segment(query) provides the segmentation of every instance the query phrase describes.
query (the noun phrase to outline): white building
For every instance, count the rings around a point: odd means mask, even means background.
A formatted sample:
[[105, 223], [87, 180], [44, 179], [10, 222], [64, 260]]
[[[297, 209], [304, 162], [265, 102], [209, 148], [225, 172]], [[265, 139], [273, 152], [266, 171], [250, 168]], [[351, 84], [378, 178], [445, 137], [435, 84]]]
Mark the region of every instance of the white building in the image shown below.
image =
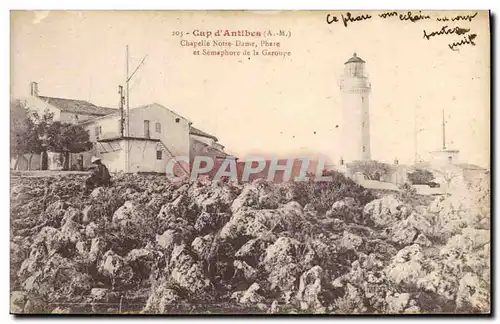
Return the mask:
[[355, 53], [345, 64], [344, 72], [341, 79], [340, 86], [342, 93], [342, 112], [341, 137], [342, 145], [340, 145], [342, 159], [344, 163], [355, 161], [371, 159], [370, 134], [369, 97], [371, 90], [371, 85], [365, 72], [365, 61], [359, 57]]
[[432, 151], [430, 153], [432, 160], [431, 162], [437, 165], [456, 164], [459, 162], [459, 150], [443, 148], [438, 150]]
[[431, 156], [431, 162], [436, 165], [441, 165], [441, 166], [449, 164], [455, 164], [459, 163], [459, 150], [447, 148], [446, 135], [446, 124], [444, 110], [443, 108], [442, 115], [442, 148], [430, 152]]
[[[91, 156], [99, 156], [111, 172], [155, 172], [164, 173], [168, 162], [171, 158], [180, 156], [187, 157], [188, 161], [176, 165], [177, 174], [189, 173], [191, 163], [196, 155], [210, 156], [215, 159], [230, 157], [224, 151], [224, 146], [218, 143], [217, 138], [192, 126], [189, 120], [162, 105], [155, 103], [130, 109], [128, 123], [124, 121], [124, 130], [122, 135], [121, 128], [122, 119], [120, 109], [100, 107], [86, 101], [40, 96], [37, 83], [32, 82], [30, 86], [31, 96], [24, 101], [32, 111], [37, 111], [41, 114], [47, 111], [54, 113], [54, 120], [82, 125], [88, 132], [93, 147], [90, 151], [79, 154], [71, 154], [70, 166], [75, 164], [79, 159], [83, 160], [83, 168], [89, 167]], [[59, 154], [48, 153], [48, 169], [61, 169]], [[43, 163], [39, 157], [33, 161], [39, 165], [31, 165], [32, 170], [41, 169]]]

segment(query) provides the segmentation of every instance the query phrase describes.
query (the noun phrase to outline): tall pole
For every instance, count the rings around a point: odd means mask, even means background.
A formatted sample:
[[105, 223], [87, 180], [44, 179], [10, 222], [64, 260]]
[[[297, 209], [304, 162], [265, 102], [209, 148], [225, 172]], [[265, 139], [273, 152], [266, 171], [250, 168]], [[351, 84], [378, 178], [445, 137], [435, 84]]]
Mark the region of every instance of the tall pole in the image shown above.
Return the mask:
[[126, 98], [127, 118], [127, 136], [129, 136], [129, 111], [130, 107], [129, 102], [129, 91], [130, 93], [129, 84], [129, 48], [127, 44], [126, 47], [126, 94], [127, 98]]
[[442, 111], [442, 141], [443, 149], [446, 149], [445, 131], [445, 121], [444, 108]]
[[[129, 101], [129, 48], [127, 44], [126, 46], [126, 106], [127, 110], [126, 115], [126, 137], [130, 136], [129, 129], [129, 106], [130, 108]], [[129, 152], [130, 148], [129, 145], [129, 141], [127, 138], [125, 141], [125, 172], [129, 173]]]
[[418, 135], [420, 132], [426, 130], [423, 128], [419, 128], [418, 125], [418, 110], [420, 106], [418, 104], [414, 109], [414, 163], [417, 164], [420, 160], [420, 158], [418, 152]]
[[414, 113], [414, 164], [417, 164], [418, 160], [418, 155], [417, 138], [417, 115], [416, 108], [415, 106]]
[[119, 107], [120, 109], [120, 135], [123, 139], [124, 133], [124, 107], [123, 105], [124, 101], [123, 90], [123, 86], [121, 85], [119, 85], [119, 92], [118, 90], [120, 97]]

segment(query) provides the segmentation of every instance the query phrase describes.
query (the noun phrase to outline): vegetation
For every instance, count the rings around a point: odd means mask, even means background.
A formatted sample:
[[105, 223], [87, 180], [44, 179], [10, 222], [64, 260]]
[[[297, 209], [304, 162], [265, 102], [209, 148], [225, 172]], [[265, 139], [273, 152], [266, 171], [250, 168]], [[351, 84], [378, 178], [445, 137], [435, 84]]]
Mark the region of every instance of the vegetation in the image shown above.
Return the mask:
[[399, 198], [404, 201], [411, 201], [417, 194], [417, 190], [409, 183], [407, 182], [399, 186], [400, 191], [399, 194]]
[[47, 147], [50, 151], [62, 154], [63, 156], [63, 170], [69, 170], [69, 153], [79, 153], [87, 151], [92, 148], [92, 144], [89, 139], [89, 135], [85, 129], [81, 126], [67, 123], [61, 123], [56, 121], [51, 124], [47, 131], [48, 137]]
[[383, 163], [376, 161], [357, 161], [347, 164], [347, 167], [354, 173], [360, 172], [369, 180], [374, 180], [379, 181], [385, 176], [389, 175], [391, 169], [391, 165]]
[[417, 169], [413, 172], [408, 173], [408, 180], [414, 185], [426, 185], [430, 183], [430, 182], [434, 180], [434, 176], [432, 172], [428, 170], [422, 169]]
[[462, 175], [462, 174], [459, 168], [453, 165], [448, 165], [440, 168], [436, 168], [432, 169], [433, 172], [446, 183], [446, 188], [450, 188], [452, 182], [459, 179]]
[[311, 204], [317, 212], [324, 213], [331, 207], [333, 202], [340, 200], [345, 197], [355, 197], [360, 205], [364, 205], [375, 198], [371, 192], [357, 184], [352, 180], [346, 177], [342, 174], [336, 171], [325, 171], [323, 175], [332, 177], [333, 181], [314, 181], [314, 176], [310, 174], [309, 176], [309, 181], [300, 182], [296, 182], [291, 185], [293, 189], [295, 200], [302, 205]]
[[62, 123], [57, 121], [53, 121], [53, 114], [47, 111], [41, 115], [29, 109], [20, 100], [13, 100], [10, 104], [11, 117], [10, 134], [10, 149], [11, 157], [16, 159], [16, 164], [13, 169], [17, 169], [19, 158], [25, 154], [29, 154], [28, 161], [28, 168], [31, 168], [31, 161], [34, 154], [41, 154], [50, 151], [62, 154], [64, 159], [63, 166], [64, 171], [69, 169], [69, 153], [78, 153], [86, 151], [92, 148], [92, 144], [89, 139], [89, 135], [82, 126], [68, 123]]
[[33, 154], [40, 154], [43, 150], [42, 142], [39, 136], [39, 129], [35, 118], [30, 118], [28, 111], [19, 100], [10, 101], [10, 112], [11, 116], [10, 121], [10, 150], [11, 156], [16, 158], [16, 164], [13, 169], [16, 169], [18, 163], [19, 157], [25, 154], [29, 154], [28, 163], [28, 168], [30, 168]]

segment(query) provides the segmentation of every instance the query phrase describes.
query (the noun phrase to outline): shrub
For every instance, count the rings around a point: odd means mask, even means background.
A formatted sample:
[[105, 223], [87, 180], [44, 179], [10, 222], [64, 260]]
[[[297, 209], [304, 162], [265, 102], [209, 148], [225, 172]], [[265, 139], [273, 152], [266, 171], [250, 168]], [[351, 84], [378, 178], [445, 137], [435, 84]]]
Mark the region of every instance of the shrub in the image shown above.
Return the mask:
[[406, 182], [404, 184], [400, 185], [399, 189], [400, 189], [399, 197], [402, 201], [407, 203], [413, 199], [417, 194], [417, 192], [416, 190], [410, 183]]
[[375, 161], [354, 161], [354, 162], [347, 164], [348, 168], [354, 173], [360, 172], [369, 180], [374, 180], [379, 181], [390, 173], [391, 169], [391, 165]]
[[434, 179], [434, 177], [433, 173], [427, 170], [419, 169], [417, 169], [413, 172], [408, 173], [408, 180], [409, 180], [411, 184], [423, 184], [423, 185], [431, 183]]
[[375, 198], [371, 192], [357, 184], [340, 173], [335, 171], [327, 171], [323, 173], [324, 176], [332, 176], [333, 181], [314, 181], [313, 175], [309, 175], [309, 181], [295, 182], [292, 185], [292, 189], [295, 201], [299, 202], [303, 206], [309, 203], [313, 205], [315, 210], [319, 213], [324, 213], [331, 208], [332, 204], [337, 201], [347, 197], [352, 197], [359, 203], [363, 205], [367, 203]]

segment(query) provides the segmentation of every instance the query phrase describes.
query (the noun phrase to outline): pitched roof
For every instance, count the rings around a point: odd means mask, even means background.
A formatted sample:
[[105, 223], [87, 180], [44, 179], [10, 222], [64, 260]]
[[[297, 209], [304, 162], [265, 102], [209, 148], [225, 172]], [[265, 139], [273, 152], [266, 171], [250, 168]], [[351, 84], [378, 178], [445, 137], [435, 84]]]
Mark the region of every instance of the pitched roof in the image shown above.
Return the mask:
[[477, 170], [486, 171], [487, 169], [477, 165], [465, 163], [459, 163], [461, 164], [457, 164], [463, 169], [472, 170]]
[[154, 102], [154, 103], [143, 105], [138, 107], [130, 108], [132, 111], [132, 109], [136, 109], [147, 108], [153, 106], [158, 106], [170, 112], [178, 117], [179, 117], [188, 121], [189, 123], [189, 120], [185, 117], [181, 115], [173, 110], [162, 105], [158, 103]]
[[233, 156], [215, 148], [211, 147], [207, 150], [214, 152], [217, 157], [220, 158], [232, 158]]
[[[120, 115], [120, 111], [119, 109], [107, 108], [112, 110], [113, 111], [109, 114], [97, 116], [96, 117], [80, 121], [80, 124], [86, 124], [91, 123], [95, 121], [115, 116], [119, 116]], [[156, 103], [151, 103], [153, 104], [149, 104], [130, 108], [130, 110], [142, 109], [150, 107], [155, 105], [160, 107], [169, 111], [173, 114], [188, 121], [189, 123], [189, 120], [172, 110], [163, 106], [163, 105]]]
[[114, 113], [118, 110], [114, 108], [100, 107], [93, 104], [89, 102], [83, 100], [79, 100], [60, 98], [53, 97], [39, 96], [38, 98], [59, 109], [66, 112], [85, 114], [91, 115], [102, 116]]
[[[487, 171], [487, 169], [483, 167], [474, 164], [464, 163], [459, 163], [457, 164], [447, 164], [443, 165], [446, 167], [450, 167], [459, 168], [463, 170], [474, 170]], [[413, 166], [415, 168], [432, 168], [433, 166], [431, 162], [427, 161], [423, 161], [418, 163]], [[439, 164], [438, 167], [440, 167]]]
[[225, 158], [232, 157], [232, 156], [223, 151], [218, 149], [198, 140], [194, 139], [194, 143], [199, 144], [203, 146], [203, 148], [202, 150], [206, 153], [210, 154], [218, 158]]
[[192, 126], [190, 128], [190, 134], [191, 134], [204, 137], [210, 138], [216, 141], [218, 141], [217, 137], [216, 137], [198, 129]]

